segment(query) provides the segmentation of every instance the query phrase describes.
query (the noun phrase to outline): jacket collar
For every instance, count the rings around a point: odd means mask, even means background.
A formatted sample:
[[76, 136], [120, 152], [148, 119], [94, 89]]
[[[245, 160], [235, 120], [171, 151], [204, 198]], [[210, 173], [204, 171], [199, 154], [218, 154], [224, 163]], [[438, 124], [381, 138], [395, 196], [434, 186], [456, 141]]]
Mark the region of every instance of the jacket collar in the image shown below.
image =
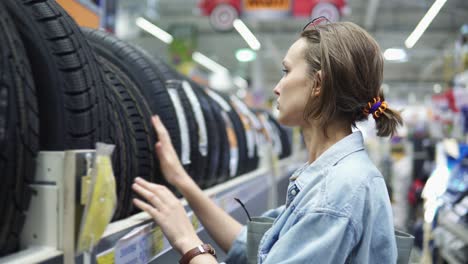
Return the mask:
[[[306, 165], [302, 172], [298, 173], [296, 180], [291, 176], [290, 180], [295, 182], [299, 189], [301, 189], [313, 180], [313, 172], [319, 172], [328, 167], [336, 165], [340, 160], [353, 153], [359, 151], [364, 150], [364, 142], [362, 134], [360, 131], [356, 131], [342, 139], [333, 145], [318, 157], [312, 164]], [[303, 172], [312, 172], [310, 173], [301, 173]]]

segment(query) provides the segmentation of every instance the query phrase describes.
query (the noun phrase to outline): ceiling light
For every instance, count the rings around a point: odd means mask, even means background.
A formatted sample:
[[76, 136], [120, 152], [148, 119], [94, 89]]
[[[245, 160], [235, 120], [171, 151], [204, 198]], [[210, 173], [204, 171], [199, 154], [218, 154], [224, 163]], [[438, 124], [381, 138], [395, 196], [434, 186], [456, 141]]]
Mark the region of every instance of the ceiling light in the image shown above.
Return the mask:
[[233, 23], [234, 27], [243, 38], [250, 47], [251, 49], [255, 50], [259, 50], [261, 46], [260, 42], [258, 40], [254, 35], [244, 23], [241, 19], [236, 19]]
[[237, 76], [233, 78], [233, 83], [238, 87], [242, 89], [247, 89], [248, 85], [248, 84], [247, 80], [244, 79], [238, 76]]
[[256, 59], [256, 54], [253, 50], [249, 49], [238, 49], [235, 55], [237, 60], [241, 62], [248, 62], [252, 61]]
[[168, 44], [170, 44], [173, 40], [173, 36], [168, 33], [155, 25], [149, 21], [141, 17], [140, 17], [136, 19], [136, 25], [147, 32], [164, 42]]
[[414, 30], [405, 41], [405, 44], [407, 48], [412, 48], [423, 34], [443, 6], [446, 2], [448, 0], [436, 0], [418, 24]]
[[203, 54], [199, 52], [193, 52], [192, 56], [193, 60], [201, 65], [214, 72], [226, 72], [229, 70], [223, 66], [219, 64]]
[[403, 62], [407, 61], [407, 55], [406, 51], [400, 48], [389, 48], [384, 51], [384, 58], [389, 61], [396, 61]]

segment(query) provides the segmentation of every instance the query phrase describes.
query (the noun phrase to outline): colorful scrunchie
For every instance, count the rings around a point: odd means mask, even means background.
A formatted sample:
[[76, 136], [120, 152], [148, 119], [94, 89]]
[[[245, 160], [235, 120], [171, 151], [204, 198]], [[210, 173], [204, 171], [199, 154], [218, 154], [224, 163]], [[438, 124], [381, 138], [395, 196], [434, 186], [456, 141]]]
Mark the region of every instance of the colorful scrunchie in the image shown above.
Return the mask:
[[374, 118], [375, 119], [379, 118], [387, 108], [388, 106], [386, 102], [385, 101], [381, 101], [380, 97], [376, 97], [369, 101], [366, 106], [363, 110], [363, 112], [366, 116], [366, 117], [370, 114], [372, 114]]

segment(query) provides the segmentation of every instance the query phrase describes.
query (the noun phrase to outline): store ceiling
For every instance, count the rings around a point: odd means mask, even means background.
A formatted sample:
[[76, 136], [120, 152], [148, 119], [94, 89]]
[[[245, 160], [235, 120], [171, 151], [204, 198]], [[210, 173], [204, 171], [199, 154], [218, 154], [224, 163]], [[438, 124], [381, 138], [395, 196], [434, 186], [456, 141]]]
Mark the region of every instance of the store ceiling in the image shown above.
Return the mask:
[[[213, 30], [209, 23], [208, 18], [196, 15], [197, 5], [198, 0], [152, 0], [142, 1], [120, 0], [117, 21], [117, 34], [123, 38], [139, 44], [151, 52], [167, 58], [167, 46], [159, 40], [139, 30], [134, 24], [136, 17], [143, 16], [151, 19], [155, 24], [164, 29], [175, 23], [189, 23], [195, 25], [198, 29], [198, 50], [226, 67], [235, 73], [251, 75], [255, 71], [254, 81], [257, 85], [261, 84], [265, 89], [272, 89], [281, 76], [281, 61], [288, 48], [298, 36], [300, 30], [309, 19], [293, 19], [270, 21], [245, 21], [246, 23], [262, 44], [262, 48], [258, 53], [256, 62], [252, 63], [246, 71], [235, 58], [236, 50], [249, 47], [235, 30], [229, 33], [219, 33]], [[406, 63], [395, 63], [387, 62], [385, 66], [384, 78], [389, 87], [388, 91], [391, 97], [407, 100], [420, 100], [432, 92], [435, 83], [443, 83], [443, 54], [453, 46], [459, 30], [463, 23], [468, 23], [468, 0], [449, 0], [421, 38], [412, 49], [407, 50], [409, 59]], [[348, 0], [352, 11], [344, 20], [352, 21], [366, 28], [377, 40], [383, 50], [388, 48], [399, 47], [403, 48], [405, 40], [432, 4], [434, 0]]]

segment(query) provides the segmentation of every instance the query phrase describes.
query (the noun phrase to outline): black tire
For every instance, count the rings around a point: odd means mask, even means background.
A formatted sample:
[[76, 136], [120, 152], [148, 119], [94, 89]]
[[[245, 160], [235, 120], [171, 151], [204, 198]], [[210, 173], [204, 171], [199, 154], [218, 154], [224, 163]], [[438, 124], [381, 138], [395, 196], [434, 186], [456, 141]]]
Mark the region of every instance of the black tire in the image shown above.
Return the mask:
[[221, 143], [221, 137], [218, 126], [224, 126], [224, 124], [218, 124], [216, 120], [214, 111], [209, 100], [207, 96], [204, 92], [202, 87], [196, 83], [190, 80], [188, 80], [192, 87], [200, 103], [203, 113], [205, 120], [206, 128], [208, 136], [208, 156], [207, 154], [205, 169], [204, 168], [205, 173], [201, 183], [201, 188], [206, 188], [210, 187], [215, 184], [220, 164], [221, 152], [222, 148]]
[[261, 128], [260, 126], [260, 122], [255, 114], [252, 109], [249, 108], [249, 118], [251, 119], [254, 141], [254, 156], [251, 160], [252, 168], [251, 166], [252, 171], [258, 169], [260, 161], [259, 146], [259, 137], [258, 133]]
[[292, 132], [291, 128], [280, 125], [281, 127], [281, 136], [280, 134], [282, 145], [282, 153], [279, 158], [282, 159], [289, 157], [292, 153]]
[[97, 54], [111, 62], [132, 80], [139, 89], [150, 107], [152, 114], [158, 114], [168, 130], [177, 153], [180, 157], [181, 149], [180, 132], [176, 113], [168, 92], [165, 86], [165, 82], [164, 75], [159, 71], [158, 66], [152, 60], [148, 59], [149, 56], [133, 46], [105, 32], [86, 28], [82, 28], [82, 30]]
[[145, 100], [139, 90], [131, 80], [113, 64], [101, 57], [102, 65], [102, 69], [107, 79], [110, 92], [113, 98], [113, 104], [118, 115], [112, 122], [119, 124], [123, 131], [123, 139], [112, 143], [116, 144], [116, 151], [113, 155], [119, 155], [120, 164], [114, 164], [114, 168], [122, 167], [119, 171], [115, 171], [117, 181], [117, 186], [119, 201], [118, 207], [114, 216], [114, 220], [121, 219], [128, 216], [134, 211], [133, 206], [131, 201], [133, 194], [131, 187], [135, 177], [139, 176], [147, 180], [157, 182], [163, 184], [165, 183], [155, 160], [154, 147], [156, 137], [154, 131], [150, 125], [151, 111]]
[[222, 95], [223, 99], [228, 103], [231, 108], [231, 110], [227, 112], [231, 120], [236, 134], [239, 152], [239, 159], [237, 171], [236, 176], [243, 175], [249, 171], [249, 163], [247, 146], [246, 133], [241, 118], [238, 113], [235, 109], [227, 95]]
[[256, 139], [256, 135], [257, 131], [254, 122], [256, 117], [243, 101], [236, 97], [232, 96], [230, 98], [231, 103], [234, 107], [237, 114], [240, 118], [244, 131], [246, 139], [246, 160], [245, 164], [246, 170], [244, 173], [250, 172], [256, 169], [258, 166], [259, 159], [258, 154], [258, 149]]
[[[186, 94], [182, 86], [182, 83], [186, 78], [168, 65], [161, 59], [154, 56], [152, 56], [147, 59], [153, 60], [159, 71], [164, 77], [165, 80], [171, 80], [180, 81], [176, 86], [179, 97], [181, 101], [188, 127], [189, 135], [189, 147], [187, 148], [190, 152], [190, 163], [183, 166], [187, 172], [199, 186], [203, 186], [203, 181], [206, 165], [206, 158], [203, 158], [199, 150], [199, 130], [197, 121], [189, 99]], [[182, 134], [184, 129], [179, 128]], [[145, 53], [146, 57], [151, 55]]]
[[290, 156], [292, 152], [290, 139], [288, 134], [283, 126], [279, 124], [277, 120], [270, 114], [268, 113], [269, 120], [272, 125], [273, 125], [275, 129], [278, 134], [280, 141], [278, 144], [281, 144], [281, 152], [279, 155], [279, 159], [283, 159]]
[[0, 184], [0, 238], [0, 256], [15, 252], [19, 246], [19, 236], [25, 221], [24, 211], [28, 208], [31, 195], [31, 190], [28, 185], [33, 180], [35, 171], [35, 160], [39, 147], [39, 124], [36, 91], [31, 75], [31, 68], [22, 42], [10, 16], [6, 11], [2, 1], [0, 7], [0, 140], [0, 167], [2, 184]]
[[126, 154], [129, 153], [124, 142], [128, 139], [128, 132], [121, 126], [124, 125], [120, 121], [122, 117], [120, 107], [116, 99], [112, 93], [112, 89], [111, 85], [113, 85], [112, 81], [116, 79], [116, 75], [103, 64], [105, 63], [101, 63], [101, 68], [104, 74], [108, 89], [106, 93], [106, 103], [108, 107], [108, 115], [109, 124], [107, 127], [109, 137], [102, 141], [109, 144], [114, 144], [115, 148], [111, 157], [113, 170], [116, 182], [117, 202], [116, 209], [114, 213], [113, 219], [118, 219], [123, 215], [125, 215], [126, 204], [124, 201], [125, 196], [123, 195], [126, 184], [126, 178], [129, 177], [129, 166]]
[[[199, 150], [199, 125], [197, 122], [192, 106], [186, 93], [181, 86], [178, 90], [184, 109], [189, 127], [190, 135], [190, 148], [191, 164], [189, 164], [189, 173], [198, 185], [200, 186], [204, 185], [204, 178], [207, 159], [203, 157]], [[197, 100], [199, 99], [195, 98]]]
[[[229, 126], [232, 126], [233, 132], [232, 136], [235, 138], [236, 144], [238, 144], [237, 139], [237, 135], [233, 126], [233, 123], [227, 111], [226, 107], [223, 108], [219, 102], [213, 98], [213, 94], [214, 92], [206, 88], [204, 91], [207, 95], [213, 109], [213, 113], [215, 114], [216, 123], [218, 124], [218, 132], [221, 137], [220, 147], [222, 147], [221, 151], [220, 164], [218, 171], [218, 175], [214, 184], [218, 184], [226, 181], [230, 178], [236, 176], [238, 172], [239, 162], [239, 151], [237, 146], [237, 151], [232, 148], [228, 133], [229, 133]], [[237, 163], [236, 167], [233, 167], [231, 161], [237, 159]], [[224, 101], [223, 97], [220, 99]]]
[[13, 18], [23, 40], [31, 65], [33, 76], [37, 89], [40, 118], [40, 146], [42, 150], [86, 149], [94, 148], [97, 141], [106, 138], [105, 120], [107, 109], [104, 103], [103, 82], [94, 54], [76, 24], [56, 2], [51, 0], [5, 0], [5, 5]]

